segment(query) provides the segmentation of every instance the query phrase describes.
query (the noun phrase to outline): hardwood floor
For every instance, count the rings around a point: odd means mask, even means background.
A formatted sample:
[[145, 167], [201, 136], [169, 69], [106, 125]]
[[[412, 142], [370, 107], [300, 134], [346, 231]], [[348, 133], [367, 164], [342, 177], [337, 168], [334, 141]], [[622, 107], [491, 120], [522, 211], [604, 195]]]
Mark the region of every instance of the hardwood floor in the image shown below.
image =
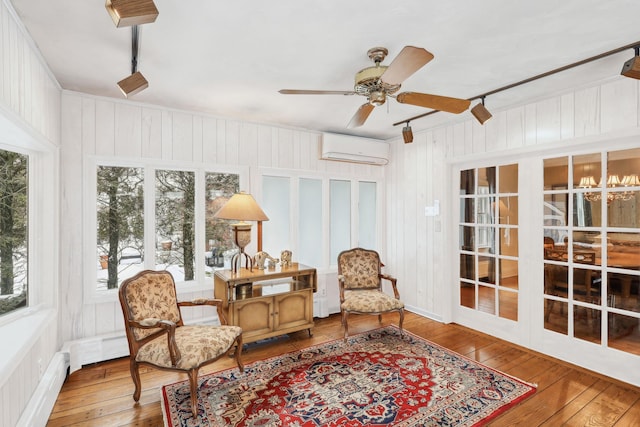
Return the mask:
[[[534, 395], [494, 420], [490, 426], [617, 426], [640, 426], [640, 388], [623, 383], [455, 324], [446, 325], [406, 312], [405, 329], [484, 364], [529, 382], [538, 384], [538, 390]], [[133, 385], [129, 372], [128, 359], [119, 359], [85, 367], [69, 376], [62, 389], [49, 420], [48, 426], [163, 426], [160, 401], [161, 385], [187, 379], [183, 375], [151, 369], [144, 370], [141, 375], [143, 390], [139, 404], [132, 401]], [[253, 344], [247, 347], [242, 359], [247, 363], [306, 347], [313, 344], [343, 337], [339, 314], [325, 319], [317, 319], [312, 338], [304, 331], [266, 343]], [[378, 327], [377, 316], [350, 316], [350, 333], [356, 333]], [[235, 366], [233, 358], [224, 358], [203, 369], [204, 373]], [[383, 324], [397, 324], [397, 314], [383, 315]]]

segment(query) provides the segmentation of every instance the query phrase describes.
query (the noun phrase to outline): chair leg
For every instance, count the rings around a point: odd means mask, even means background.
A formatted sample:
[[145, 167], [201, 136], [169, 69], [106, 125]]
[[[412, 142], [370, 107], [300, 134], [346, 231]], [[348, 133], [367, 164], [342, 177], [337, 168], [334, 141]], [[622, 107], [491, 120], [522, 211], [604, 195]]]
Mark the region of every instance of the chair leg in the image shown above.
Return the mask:
[[198, 369], [193, 369], [188, 372], [190, 387], [191, 399], [190, 397], [191, 403], [192, 414], [194, 418], [197, 418], [198, 412]]
[[343, 311], [342, 316], [342, 321], [344, 328], [344, 339], [346, 342], [348, 335], [348, 313], [347, 311]]
[[399, 312], [400, 316], [399, 321], [399, 328], [401, 333], [403, 332], [403, 328], [404, 314], [404, 309], [400, 309]]
[[379, 323], [382, 323], [382, 314], [379, 314], [378, 317]]
[[141, 394], [141, 383], [140, 376], [137, 363], [134, 358], [135, 357], [130, 357], [130, 368], [131, 376], [133, 380], [135, 389], [133, 395], [134, 401], [138, 402], [140, 398]]
[[240, 372], [244, 372], [244, 366], [241, 358], [242, 348], [243, 348], [242, 335], [239, 335], [236, 339], [236, 347], [235, 356], [236, 362], [240, 371]]

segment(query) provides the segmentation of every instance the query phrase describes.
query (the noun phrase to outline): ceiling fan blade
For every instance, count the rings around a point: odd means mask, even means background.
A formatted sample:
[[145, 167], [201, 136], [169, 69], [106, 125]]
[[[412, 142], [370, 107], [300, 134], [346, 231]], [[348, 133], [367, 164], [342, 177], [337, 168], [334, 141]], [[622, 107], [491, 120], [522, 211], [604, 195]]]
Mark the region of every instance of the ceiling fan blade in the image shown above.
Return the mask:
[[372, 111], [375, 107], [370, 103], [366, 103], [361, 106], [357, 111], [350, 121], [347, 127], [352, 128], [358, 127], [363, 125]]
[[457, 114], [461, 113], [469, 108], [471, 101], [463, 99], [428, 94], [413, 92], [404, 92], [396, 95], [396, 100], [401, 103], [409, 104]]
[[342, 91], [320, 90], [307, 90], [285, 89], [281, 89], [278, 93], [285, 94], [290, 94], [313, 95], [353, 95], [356, 93], [353, 91]]
[[411, 46], [405, 46], [395, 59], [391, 63], [382, 75], [380, 79], [385, 83], [391, 85], [396, 85], [400, 84], [406, 79], [434, 58], [434, 55], [424, 49]]

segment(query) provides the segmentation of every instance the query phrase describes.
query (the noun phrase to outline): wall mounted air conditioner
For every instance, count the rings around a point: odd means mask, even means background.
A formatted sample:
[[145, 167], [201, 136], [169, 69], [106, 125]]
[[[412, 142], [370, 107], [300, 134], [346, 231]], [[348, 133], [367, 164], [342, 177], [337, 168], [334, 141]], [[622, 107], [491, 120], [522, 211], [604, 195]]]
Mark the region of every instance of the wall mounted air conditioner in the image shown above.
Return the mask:
[[388, 163], [389, 155], [389, 144], [381, 140], [329, 133], [323, 133], [321, 147], [321, 159], [378, 165], [384, 165]]

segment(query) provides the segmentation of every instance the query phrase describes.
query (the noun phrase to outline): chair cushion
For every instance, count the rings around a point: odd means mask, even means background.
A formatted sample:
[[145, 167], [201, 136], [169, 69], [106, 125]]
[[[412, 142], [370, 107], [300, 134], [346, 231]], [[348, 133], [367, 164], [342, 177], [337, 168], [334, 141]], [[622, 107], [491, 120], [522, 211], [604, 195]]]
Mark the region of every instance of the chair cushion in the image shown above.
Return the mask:
[[228, 351], [242, 331], [241, 327], [225, 325], [220, 326], [191, 325], [176, 328], [176, 344], [182, 356], [175, 367], [171, 363], [166, 334], [159, 336], [140, 348], [136, 358], [137, 362], [147, 362], [160, 367], [174, 368], [187, 370], [195, 368], [208, 361], [215, 359]]
[[341, 310], [350, 311], [365, 313], [379, 313], [404, 308], [403, 302], [397, 299], [377, 290], [356, 290], [354, 291], [345, 291], [345, 299], [341, 306]]

